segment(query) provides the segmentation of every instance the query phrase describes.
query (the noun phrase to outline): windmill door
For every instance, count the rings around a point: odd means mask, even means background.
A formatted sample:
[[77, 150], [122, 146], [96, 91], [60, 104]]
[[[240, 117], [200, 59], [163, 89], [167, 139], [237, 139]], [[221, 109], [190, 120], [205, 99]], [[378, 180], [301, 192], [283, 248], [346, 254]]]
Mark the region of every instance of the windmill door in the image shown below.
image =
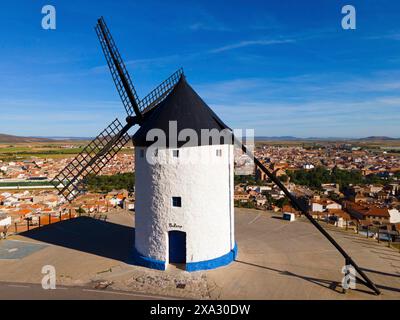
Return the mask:
[[169, 262], [172, 263], [186, 263], [186, 234], [185, 232], [177, 231], [170, 231], [169, 234]]

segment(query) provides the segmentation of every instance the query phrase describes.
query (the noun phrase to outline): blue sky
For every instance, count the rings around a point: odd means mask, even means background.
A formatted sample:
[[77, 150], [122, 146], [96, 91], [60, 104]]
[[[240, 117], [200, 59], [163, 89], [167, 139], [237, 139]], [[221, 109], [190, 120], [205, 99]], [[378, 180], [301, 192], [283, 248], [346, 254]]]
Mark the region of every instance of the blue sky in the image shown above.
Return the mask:
[[[271, 136], [291, 135], [302, 137], [360, 137], [373, 135], [400, 136], [400, 2], [384, 0], [313, 1], [309, 0], [251, 1], [102, 1], [14, 0], [1, 3], [0, 18], [0, 132], [18, 135], [57, 136], [95, 136], [116, 117], [124, 120], [125, 114], [103, 57], [94, 29], [97, 17], [104, 15], [141, 97], [178, 68], [183, 66], [189, 83], [230, 127], [255, 129], [256, 135]], [[52, 31], [41, 29], [41, 7], [47, 4], [53, 4], [57, 10], [57, 29]], [[353, 4], [357, 11], [357, 30], [346, 30], [341, 29], [341, 8], [346, 4]]]

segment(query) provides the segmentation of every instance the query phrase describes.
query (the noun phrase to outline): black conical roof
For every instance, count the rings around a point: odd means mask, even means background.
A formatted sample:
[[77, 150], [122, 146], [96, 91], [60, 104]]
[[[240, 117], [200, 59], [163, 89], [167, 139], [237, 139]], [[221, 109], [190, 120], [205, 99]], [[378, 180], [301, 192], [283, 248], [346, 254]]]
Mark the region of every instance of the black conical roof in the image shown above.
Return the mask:
[[[169, 121], [177, 121], [177, 130], [178, 134], [184, 129], [192, 129], [196, 131], [199, 142], [194, 145], [215, 144], [232, 144], [232, 139], [219, 139], [218, 143], [214, 142], [207, 142], [201, 141], [201, 129], [216, 129], [220, 132], [225, 129], [229, 129], [200, 97], [187, 82], [183, 75], [169, 95], [145, 118], [144, 122], [138, 131], [133, 135], [133, 141], [135, 146], [151, 146], [155, 141], [146, 141], [146, 137], [148, 132], [153, 129], [161, 129], [166, 135], [167, 143], [167, 147], [172, 147], [168, 144], [170, 135], [169, 128]], [[173, 145], [173, 147], [180, 147], [188, 141], [178, 141], [177, 146]]]

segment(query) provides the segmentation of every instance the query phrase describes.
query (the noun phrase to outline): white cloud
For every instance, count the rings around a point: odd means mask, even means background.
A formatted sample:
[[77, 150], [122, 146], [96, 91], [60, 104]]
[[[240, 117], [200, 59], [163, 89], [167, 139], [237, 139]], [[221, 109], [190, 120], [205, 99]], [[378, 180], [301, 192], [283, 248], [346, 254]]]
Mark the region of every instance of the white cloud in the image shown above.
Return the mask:
[[218, 31], [223, 32], [228, 31], [232, 31], [232, 29], [225, 26], [219, 23], [213, 23], [207, 22], [205, 23], [201, 22], [198, 22], [191, 24], [189, 27], [190, 30], [195, 31]]
[[222, 46], [221, 47], [210, 50], [209, 53], [218, 53], [222, 52], [250, 46], [266, 46], [270, 45], [283, 44], [297, 42], [293, 39], [274, 39], [270, 40], [253, 40], [241, 41], [230, 45]]
[[367, 37], [367, 39], [372, 40], [379, 40], [383, 39], [390, 40], [400, 41], [400, 33], [393, 32], [393, 33], [382, 34], [380, 35], [371, 36]]

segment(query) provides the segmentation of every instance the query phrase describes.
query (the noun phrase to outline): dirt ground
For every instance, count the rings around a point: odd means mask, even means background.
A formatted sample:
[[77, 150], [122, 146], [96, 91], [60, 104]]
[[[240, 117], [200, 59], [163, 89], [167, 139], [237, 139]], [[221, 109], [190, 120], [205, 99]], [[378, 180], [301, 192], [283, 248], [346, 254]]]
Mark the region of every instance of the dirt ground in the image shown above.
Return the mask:
[[370, 239], [332, 227], [326, 227], [334, 237], [351, 255], [382, 291], [382, 295], [377, 296], [359, 282], [356, 289], [344, 294], [341, 288], [343, 259], [331, 244], [308, 222], [301, 220], [290, 223], [281, 219], [279, 215], [271, 212], [243, 209], [236, 209], [236, 235], [239, 251], [236, 261], [226, 267], [209, 271], [190, 273], [184, 271], [178, 266], [170, 266], [166, 272], [151, 270], [134, 265], [132, 259], [134, 240], [134, 215], [123, 210], [108, 214], [108, 221], [102, 221], [85, 217], [65, 221], [28, 232], [0, 242], [0, 281], [18, 283], [41, 283], [43, 277], [42, 266], [51, 265], [56, 268], [57, 284], [68, 286], [86, 286], [108, 290], [118, 290], [182, 298], [213, 299], [400, 299], [400, 253]]

